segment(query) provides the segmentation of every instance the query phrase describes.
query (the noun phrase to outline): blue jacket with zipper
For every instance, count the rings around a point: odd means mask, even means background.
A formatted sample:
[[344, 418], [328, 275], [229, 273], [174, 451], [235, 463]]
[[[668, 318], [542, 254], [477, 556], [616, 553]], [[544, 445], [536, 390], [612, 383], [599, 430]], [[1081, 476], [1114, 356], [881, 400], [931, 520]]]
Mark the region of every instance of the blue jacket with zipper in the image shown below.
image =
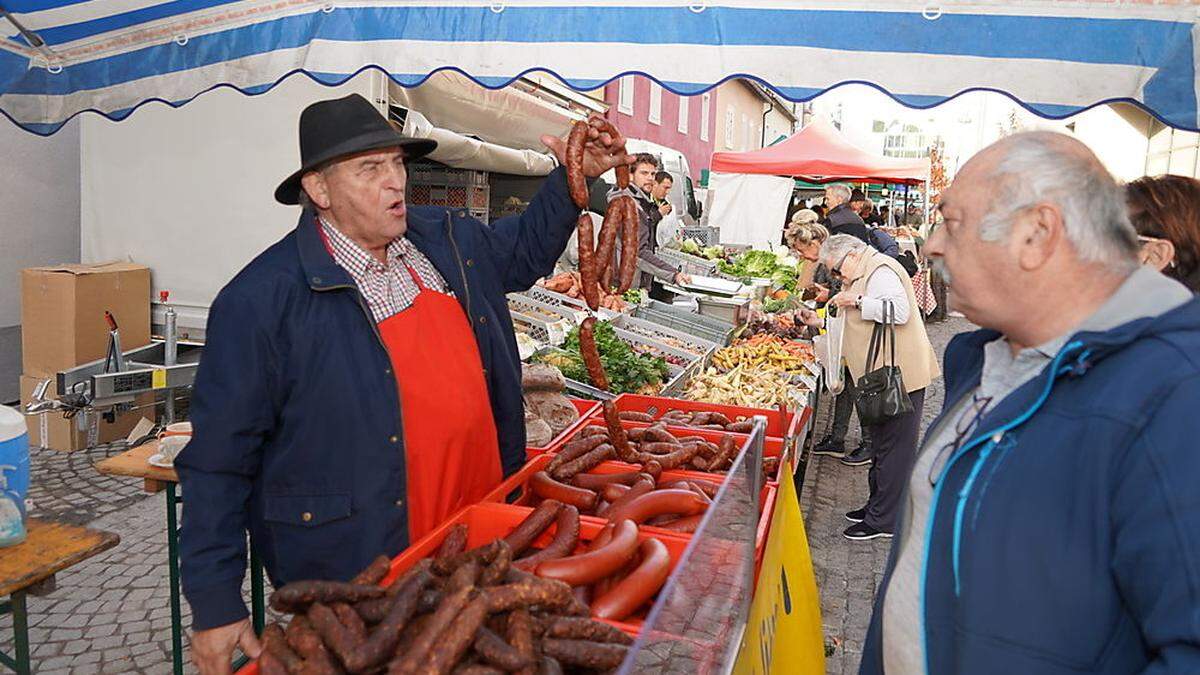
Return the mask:
[[[226, 625], [247, 615], [240, 591], [245, 571], [247, 531], [274, 585], [302, 579], [349, 579], [382, 552], [393, 556], [408, 546], [403, 414], [390, 361], [364, 300], [348, 273], [334, 262], [318, 233], [314, 213], [304, 212], [296, 230], [258, 256], [221, 291], [210, 310], [205, 351], [196, 379], [191, 408], [195, 436], [175, 461], [185, 501], [180, 544], [183, 590], [193, 609], [196, 630]], [[505, 294], [527, 289], [552, 270], [573, 232], [579, 210], [569, 198], [563, 169], [551, 173], [524, 213], [486, 225], [462, 212], [430, 207], [409, 207], [407, 237], [432, 262], [456, 295], [475, 332], [497, 428], [502, 466], [507, 476], [523, 465], [525, 440], [518, 354]]]
[[[928, 672], [937, 674], [1200, 673], [1200, 299], [1157, 317], [1133, 321], [1107, 332], [1075, 334], [1042, 373], [1013, 392], [981, 420], [977, 431], [952, 457], [935, 485], [922, 575], [922, 611]], [[955, 337], [945, 355], [946, 409], [979, 386], [984, 346], [1000, 334], [984, 330]], [[895, 561], [889, 561], [864, 649], [861, 673], [883, 673], [882, 605]]]

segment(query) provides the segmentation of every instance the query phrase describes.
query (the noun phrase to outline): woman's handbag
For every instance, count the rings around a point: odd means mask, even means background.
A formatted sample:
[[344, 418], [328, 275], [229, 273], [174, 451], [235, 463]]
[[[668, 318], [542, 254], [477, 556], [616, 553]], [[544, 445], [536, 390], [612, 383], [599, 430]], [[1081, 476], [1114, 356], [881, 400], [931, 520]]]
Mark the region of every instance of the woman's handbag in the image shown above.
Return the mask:
[[[895, 352], [895, 312], [891, 302], [886, 300], [883, 304], [884, 322], [875, 324], [864, 369], [865, 375], [858, 380], [855, 406], [861, 422], [868, 426], [878, 425], [905, 414], [912, 413], [914, 409], [904, 384], [900, 368], [896, 365]], [[882, 366], [873, 370], [880, 353], [884, 350], [886, 342], [889, 353]]]

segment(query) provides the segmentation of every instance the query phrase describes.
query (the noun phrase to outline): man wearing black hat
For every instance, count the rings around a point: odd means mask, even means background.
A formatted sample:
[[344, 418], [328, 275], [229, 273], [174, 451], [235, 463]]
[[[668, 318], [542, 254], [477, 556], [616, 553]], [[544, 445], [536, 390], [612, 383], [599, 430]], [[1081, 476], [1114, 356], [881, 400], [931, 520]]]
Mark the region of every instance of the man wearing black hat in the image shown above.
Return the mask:
[[[194, 436], [175, 463], [186, 500], [180, 544], [184, 592], [194, 612], [193, 657], [202, 673], [227, 673], [235, 646], [254, 657], [259, 650], [242, 598], [247, 533], [275, 586], [303, 579], [348, 580], [380, 554], [395, 555], [461, 508], [480, 499], [524, 462], [524, 430], [519, 361], [505, 293], [526, 289], [551, 271], [573, 233], [579, 210], [569, 197], [563, 168], [551, 173], [524, 213], [485, 225], [461, 212], [405, 204], [406, 162], [435, 150], [435, 142], [403, 137], [360, 95], [311, 104], [300, 117], [301, 166], [274, 192], [278, 202], [305, 206], [296, 229], [249, 264], [220, 292], [210, 311], [205, 354], [196, 378], [191, 408]], [[584, 173], [592, 178], [626, 160], [624, 151], [593, 120], [585, 150]], [[562, 163], [565, 149], [562, 139], [542, 137]]]

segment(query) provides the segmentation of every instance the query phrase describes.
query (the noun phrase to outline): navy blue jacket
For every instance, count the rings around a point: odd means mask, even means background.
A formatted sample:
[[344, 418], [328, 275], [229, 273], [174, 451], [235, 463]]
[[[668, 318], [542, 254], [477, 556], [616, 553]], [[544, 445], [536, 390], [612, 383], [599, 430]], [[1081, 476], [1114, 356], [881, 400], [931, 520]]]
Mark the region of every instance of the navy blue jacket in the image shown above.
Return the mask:
[[[176, 461], [185, 502], [180, 543], [183, 589], [193, 609], [195, 629], [218, 627], [247, 616], [240, 590], [245, 570], [247, 530], [274, 585], [301, 579], [348, 579], [382, 553], [394, 555], [407, 547], [406, 476], [401, 407], [390, 360], [365, 303], [348, 273], [336, 264], [321, 240], [313, 214], [305, 211], [296, 230], [258, 256], [223, 289], [211, 306], [206, 343], [190, 406], [195, 435]], [[462, 212], [430, 207], [409, 207], [407, 238], [430, 259], [454, 292], [475, 331], [497, 428], [502, 465], [508, 475], [523, 465], [525, 443], [519, 359], [505, 293], [524, 290], [552, 271], [574, 230], [579, 211], [568, 197], [564, 170], [552, 172], [523, 215], [503, 218], [488, 226]]]
[[[922, 586], [928, 672], [936, 674], [1200, 673], [1200, 299], [1158, 317], [1134, 321], [1106, 332], [1075, 334], [1041, 375], [1014, 391], [979, 422], [978, 431], [951, 459], [935, 487]], [[980, 331], [954, 337], [945, 355], [946, 410], [979, 385], [985, 344], [999, 336], [995, 331]], [[881, 609], [895, 561], [889, 561], [864, 649], [861, 673], [882, 673]]]
[[894, 258], [899, 258], [900, 254], [899, 246], [896, 240], [887, 232], [879, 228], [869, 228], [868, 233], [869, 240], [868, 243], [874, 248], [884, 254]]

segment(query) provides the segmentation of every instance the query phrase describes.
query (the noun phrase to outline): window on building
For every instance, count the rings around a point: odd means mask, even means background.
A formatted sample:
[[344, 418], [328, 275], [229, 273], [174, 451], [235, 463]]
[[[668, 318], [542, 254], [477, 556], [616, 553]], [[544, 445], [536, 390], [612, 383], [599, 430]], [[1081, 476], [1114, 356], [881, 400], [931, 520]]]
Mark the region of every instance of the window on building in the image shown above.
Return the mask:
[[701, 108], [700, 133], [700, 138], [703, 142], [709, 140], [709, 133], [708, 131], [710, 119], [711, 96], [709, 92], [702, 95]]
[[677, 131], [682, 134], [687, 134], [689, 125], [689, 98], [685, 96], [679, 96], [679, 110]]
[[735, 113], [732, 106], [728, 106], [726, 111], [725, 130], [725, 145], [727, 149], [735, 149], [735, 142], [734, 138], [735, 130]]
[[650, 89], [649, 106], [650, 104], [648, 119], [650, 123], [657, 124], [661, 124], [662, 95], [663, 91], [661, 86], [654, 82], [651, 82]]
[[746, 150], [750, 148], [750, 121], [747, 115], [744, 112], [741, 116], [741, 149]]
[[634, 104], [634, 76], [624, 76], [619, 79], [618, 106], [618, 111], [625, 114], [632, 116]]
[[1154, 176], [1168, 173], [1192, 177], [1200, 177], [1200, 134], [1170, 128], [1156, 121], [1150, 135], [1145, 170], [1146, 175]]

